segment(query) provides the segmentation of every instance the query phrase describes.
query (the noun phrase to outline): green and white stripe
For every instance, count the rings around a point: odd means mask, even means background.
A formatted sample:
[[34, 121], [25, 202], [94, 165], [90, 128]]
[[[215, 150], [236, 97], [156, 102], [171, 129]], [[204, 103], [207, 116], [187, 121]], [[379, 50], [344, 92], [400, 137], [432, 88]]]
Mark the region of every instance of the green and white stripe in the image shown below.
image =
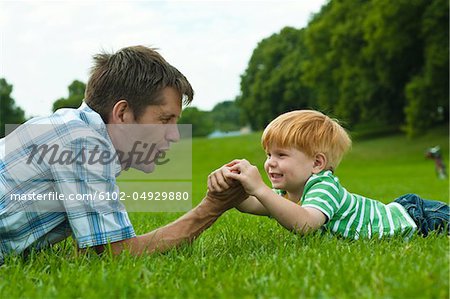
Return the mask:
[[401, 234], [408, 238], [412, 235], [417, 228], [417, 226], [402, 206], [396, 203], [384, 204], [380, 202], [360, 195], [349, 193], [346, 189], [341, 186], [337, 177], [335, 177], [331, 171], [325, 171], [313, 176], [307, 181], [301, 201], [302, 206], [306, 206], [313, 207], [323, 212], [329, 219], [324, 226], [332, 232], [350, 238], [357, 239], [361, 237], [366, 238], [390, 236]]

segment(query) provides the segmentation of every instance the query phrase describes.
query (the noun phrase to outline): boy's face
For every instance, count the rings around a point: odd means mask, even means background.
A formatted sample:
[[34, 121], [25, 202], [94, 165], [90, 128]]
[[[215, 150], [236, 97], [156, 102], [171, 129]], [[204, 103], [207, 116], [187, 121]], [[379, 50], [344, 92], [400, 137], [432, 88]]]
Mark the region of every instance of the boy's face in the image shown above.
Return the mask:
[[281, 189], [298, 196], [302, 196], [303, 189], [306, 182], [313, 173], [314, 163], [314, 159], [308, 156], [299, 150], [292, 148], [284, 148], [273, 146], [266, 150], [267, 154], [267, 158], [264, 165], [265, 170], [272, 184], [273, 188], [277, 189]]

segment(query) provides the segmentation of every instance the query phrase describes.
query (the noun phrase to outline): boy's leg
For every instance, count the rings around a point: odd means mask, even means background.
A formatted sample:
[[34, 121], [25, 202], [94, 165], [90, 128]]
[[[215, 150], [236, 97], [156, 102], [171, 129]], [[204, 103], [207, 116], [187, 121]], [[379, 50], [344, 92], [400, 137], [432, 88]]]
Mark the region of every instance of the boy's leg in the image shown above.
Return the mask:
[[428, 231], [436, 230], [439, 232], [443, 231], [450, 235], [450, 224], [449, 220], [450, 216], [450, 207], [446, 203], [438, 201], [430, 200], [423, 199], [423, 206], [425, 218], [428, 224]]
[[418, 195], [412, 194], [407, 194], [396, 199], [395, 201], [403, 206], [416, 223], [418, 226], [419, 233], [426, 237], [430, 231], [436, 230], [440, 231], [445, 230], [450, 233], [449, 219], [450, 217], [450, 209], [448, 205], [442, 202], [431, 200], [422, 199]]

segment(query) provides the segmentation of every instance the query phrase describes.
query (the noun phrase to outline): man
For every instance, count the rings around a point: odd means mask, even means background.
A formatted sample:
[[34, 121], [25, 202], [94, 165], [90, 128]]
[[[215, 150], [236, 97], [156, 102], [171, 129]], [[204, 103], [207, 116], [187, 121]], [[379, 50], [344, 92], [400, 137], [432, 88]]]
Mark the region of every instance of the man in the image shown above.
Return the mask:
[[[93, 248], [100, 253], [108, 243], [115, 255], [126, 249], [136, 255], [166, 250], [193, 240], [212, 224], [225, 211], [239, 204], [247, 196], [240, 185], [223, 194], [208, 193], [199, 205], [172, 223], [143, 235], [136, 236], [125, 209], [118, 201], [95, 201], [82, 200], [72, 201], [66, 200], [76, 195], [119, 194], [116, 179], [120, 171], [132, 167], [148, 173], [153, 171], [158, 157], [168, 149], [171, 142], [177, 142], [180, 137], [176, 124], [180, 116], [183, 98], [186, 105], [193, 100], [193, 89], [184, 75], [166, 61], [155, 50], [142, 46], [123, 48], [114, 54], [104, 53], [94, 56], [94, 63], [86, 90], [84, 103], [77, 109], [61, 109], [48, 117], [34, 118], [18, 128], [0, 141], [0, 263], [5, 255], [13, 252], [20, 253], [31, 248], [42, 248], [60, 241], [72, 234], [80, 249]], [[142, 163], [134, 152], [136, 145], [145, 148], [149, 142], [154, 146], [150, 162]], [[36, 196], [44, 197], [50, 194], [61, 194], [63, 200], [54, 201], [36, 200]], [[34, 197], [30, 201], [16, 200], [25, 197]], [[153, 131], [149, 126], [157, 126]]]

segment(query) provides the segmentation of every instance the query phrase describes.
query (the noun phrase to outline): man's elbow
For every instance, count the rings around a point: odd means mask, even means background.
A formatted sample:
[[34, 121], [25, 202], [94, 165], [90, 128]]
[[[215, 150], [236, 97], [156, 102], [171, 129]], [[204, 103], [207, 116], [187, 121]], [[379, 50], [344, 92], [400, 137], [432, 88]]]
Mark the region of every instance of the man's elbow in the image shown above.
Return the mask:
[[109, 252], [116, 256], [126, 250], [133, 254], [138, 254], [138, 240], [136, 236], [132, 238], [126, 239], [119, 241], [106, 244], [103, 244], [85, 248], [78, 248], [78, 253], [82, 254], [86, 254], [91, 251], [98, 254], [102, 254], [106, 252]]

